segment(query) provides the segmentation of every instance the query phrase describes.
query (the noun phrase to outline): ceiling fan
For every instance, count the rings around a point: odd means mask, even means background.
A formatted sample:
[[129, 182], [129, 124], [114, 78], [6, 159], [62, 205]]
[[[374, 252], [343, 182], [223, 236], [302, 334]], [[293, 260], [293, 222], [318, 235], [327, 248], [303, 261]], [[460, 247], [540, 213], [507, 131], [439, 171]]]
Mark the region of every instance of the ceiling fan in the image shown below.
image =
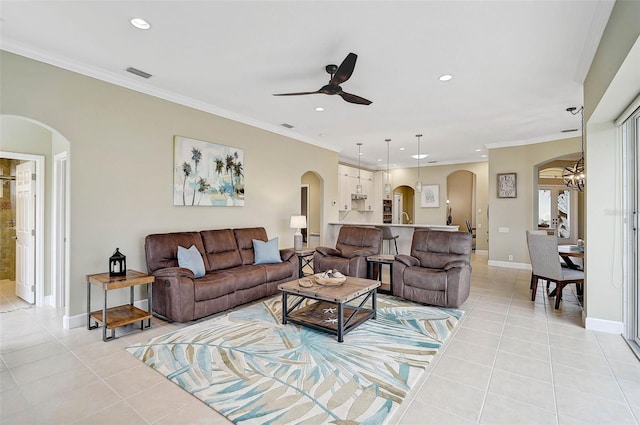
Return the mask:
[[279, 94], [274, 94], [274, 96], [290, 96], [314, 94], [339, 95], [346, 101], [352, 103], [366, 105], [373, 103], [366, 99], [356, 95], [344, 92], [340, 85], [348, 80], [351, 76], [355, 67], [357, 55], [353, 53], [349, 53], [339, 67], [334, 64], [327, 65], [324, 70], [332, 76], [329, 83], [316, 91], [310, 92], [283, 93]]

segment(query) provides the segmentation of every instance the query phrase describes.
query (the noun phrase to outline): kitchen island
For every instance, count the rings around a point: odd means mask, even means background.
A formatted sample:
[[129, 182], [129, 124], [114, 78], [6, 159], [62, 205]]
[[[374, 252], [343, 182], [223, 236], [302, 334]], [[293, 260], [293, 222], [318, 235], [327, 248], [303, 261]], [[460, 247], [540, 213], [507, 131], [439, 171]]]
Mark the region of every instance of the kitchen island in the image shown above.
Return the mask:
[[[334, 247], [336, 242], [340, 227], [344, 225], [383, 227], [389, 227], [393, 235], [398, 235], [397, 243], [399, 254], [410, 254], [413, 233], [415, 229], [427, 229], [449, 231], [459, 231], [459, 225], [451, 226], [435, 224], [404, 224], [382, 223], [351, 222], [346, 221], [344, 222], [329, 222], [327, 236], [325, 239], [325, 246]], [[387, 241], [383, 245], [383, 252], [387, 254], [388, 246]], [[394, 250], [392, 243], [392, 254]]]

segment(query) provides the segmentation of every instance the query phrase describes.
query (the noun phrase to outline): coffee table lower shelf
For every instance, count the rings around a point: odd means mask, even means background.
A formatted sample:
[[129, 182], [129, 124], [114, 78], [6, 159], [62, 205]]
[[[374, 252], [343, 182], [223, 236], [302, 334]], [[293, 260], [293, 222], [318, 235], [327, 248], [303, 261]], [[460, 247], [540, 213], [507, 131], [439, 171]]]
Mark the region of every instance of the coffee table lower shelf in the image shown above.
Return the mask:
[[337, 303], [333, 303], [325, 301], [318, 301], [295, 310], [297, 303], [292, 307], [289, 312], [283, 314], [283, 324], [290, 322], [317, 330], [326, 332], [338, 336], [338, 342], [343, 342], [344, 335], [369, 319], [376, 319], [376, 309], [361, 308]]
[[[115, 307], [109, 308], [106, 311], [106, 329], [113, 329], [140, 321], [140, 322], [152, 318], [152, 315], [148, 312], [131, 305], [123, 305]], [[103, 310], [91, 312], [90, 316], [93, 320], [103, 325]]]

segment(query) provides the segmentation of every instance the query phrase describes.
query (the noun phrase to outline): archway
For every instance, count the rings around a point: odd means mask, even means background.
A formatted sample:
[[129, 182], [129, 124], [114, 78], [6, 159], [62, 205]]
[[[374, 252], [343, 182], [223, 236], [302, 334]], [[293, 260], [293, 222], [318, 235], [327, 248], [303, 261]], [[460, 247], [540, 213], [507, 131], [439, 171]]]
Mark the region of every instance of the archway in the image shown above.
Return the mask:
[[467, 229], [467, 220], [472, 228], [476, 228], [476, 219], [475, 215], [476, 207], [476, 174], [467, 170], [457, 170], [447, 176], [447, 206], [445, 214], [445, 221], [451, 217], [451, 225], [457, 225], [461, 229]]
[[403, 185], [393, 189], [393, 217], [392, 222], [395, 224], [415, 224], [415, 192], [413, 188], [409, 186]]
[[313, 171], [306, 171], [301, 178], [301, 214], [307, 216], [307, 229], [304, 229], [303, 234], [304, 238], [303, 241], [308, 248], [314, 248], [320, 244], [321, 232], [323, 217], [323, 180], [317, 172]]
[[70, 202], [68, 194], [69, 174], [69, 165], [67, 161], [70, 145], [67, 139], [55, 130], [44, 124], [26, 117], [4, 115], [0, 117], [0, 143], [2, 147], [0, 158], [14, 159], [20, 161], [36, 160], [36, 190], [41, 192], [36, 195], [38, 203], [35, 208], [36, 223], [35, 228], [35, 275], [33, 284], [35, 288], [35, 304], [66, 308], [68, 295], [69, 279], [69, 232]]

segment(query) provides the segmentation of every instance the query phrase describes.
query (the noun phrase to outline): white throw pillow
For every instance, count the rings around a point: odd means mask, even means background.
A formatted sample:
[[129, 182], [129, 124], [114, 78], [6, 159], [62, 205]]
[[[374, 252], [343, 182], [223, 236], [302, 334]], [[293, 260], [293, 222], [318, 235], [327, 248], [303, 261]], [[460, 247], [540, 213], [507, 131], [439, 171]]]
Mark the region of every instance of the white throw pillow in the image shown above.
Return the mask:
[[202, 257], [200, 253], [193, 244], [189, 249], [179, 246], [177, 255], [179, 267], [190, 269], [194, 274], [196, 278], [201, 277], [205, 275], [205, 270], [203, 261]]

